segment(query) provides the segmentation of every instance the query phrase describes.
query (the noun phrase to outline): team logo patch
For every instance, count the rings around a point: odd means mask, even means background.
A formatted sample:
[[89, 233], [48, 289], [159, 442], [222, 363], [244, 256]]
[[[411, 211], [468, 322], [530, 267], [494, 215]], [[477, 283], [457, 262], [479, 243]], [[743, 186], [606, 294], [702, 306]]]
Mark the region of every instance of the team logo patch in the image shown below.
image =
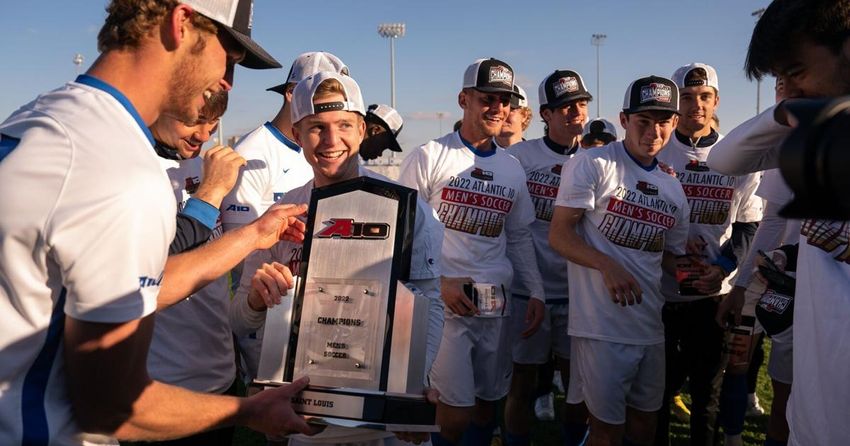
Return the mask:
[[552, 165], [551, 172], [553, 173], [560, 176], [562, 171], [562, 164], [558, 164], [553, 166]]
[[513, 74], [510, 69], [504, 66], [498, 65], [490, 67], [489, 74], [489, 83], [491, 84], [498, 83], [505, 84], [509, 86], [513, 86]]
[[184, 183], [184, 187], [187, 193], [194, 194], [197, 190], [200, 184], [200, 179], [196, 176], [192, 176], [194, 177], [189, 177], [185, 178]]
[[559, 97], [565, 94], [572, 93], [579, 91], [579, 85], [578, 81], [575, 77], [570, 76], [561, 78], [553, 85], [553, 90], [556, 96]]
[[670, 103], [672, 99], [672, 88], [668, 85], [657, 83], [651, 83], [648, 85], [641, 87], [640, 96], [640, 103], [653, 102], [659, 102]]
[[649, 183], [645, 181], [638, 181], [636, 188], [644, 194], [647, 195], [658, 195], [658, 188], [656, 185]]
[[493, 172], [484, 170], [477, 167], [469, 174], [474, 178], [486, 181], [493, 181]]
[[377, 240], [388, 239], [390, 227], [388, 223], [367, 222], [356, 222], [352, 219], [346, 218], [333, 218], [323, 223], [327, 225], [315, 235], [319, 238], [360, 239], [366, 239]]
[[782, 316], [792, 301], [791, 297], [776, 293], [769, 289], [761, 298], [758, 303], [759, 306], [766, 311], [775, 313]]
[[692, 160], [685, 166], [685, 170], [699, 172], [706, 172], [710, 170], [710, 169], [705, 162], [696, 160]]

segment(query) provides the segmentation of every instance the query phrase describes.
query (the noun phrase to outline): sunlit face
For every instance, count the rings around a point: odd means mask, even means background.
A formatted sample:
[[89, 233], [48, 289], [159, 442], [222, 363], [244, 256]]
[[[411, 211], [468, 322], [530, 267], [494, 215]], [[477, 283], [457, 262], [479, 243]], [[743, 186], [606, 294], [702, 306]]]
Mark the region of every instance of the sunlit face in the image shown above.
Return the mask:
[[679, 128], [684, 130], [686, 134], [691, 134], [709, 127], [712, 125], [712, 119], [715, 113], [716, 108], [719, 102], [719, 98], [714, 88], [707, 86], [695, 86], [680, 89], [679, 109], [681, 116], [678, 125]]
[[776, 70], [776, 74], [783, 84], [785, 96], [789, 98], [800, 97], [832, 97], [850, 94], [850, 60], [847, 55], [850, 50], [850, 41], [849, 39], [838, 53], [825, 46], [812, 43], [808, 41], [800, 42], [786, 62]]
[[216, 131], [219, 123], [219, 118], [207, 120], [203, 116], [195, 123], [184, 123], [175, 119], [170, 117], [162, 116], [151, 126], [151, 130], [156, 140], [176, 150], [182, 159], [189, 159], [197, 157], [200, 153], [203, 144], [207, 142]]
[[577, 100], [568, 102], [557, 108], [545, 108], [541, 111], [541, 115], [548, 127], [549, 136], [557, 140], [570, 140], [582, 134], [584, 124], [586, 123], [588, 116], [588, 100], [584, 99]]
[[476, 139], [483, 139], [489, 137], [494, 137], [500, 134], [502, 127], [510, 112], [510, 103], [511, 93], [486, 93], [473, 89], [463, 89], [459, 96], [459, 104], [464, 111], [462, 130]]
[[187, 38], [186, 47], [172, 74], [169, 83], [169, 97], [163, 114], [184, 122], [196, 122], [205, 103], [204, 95], [231, 90], [235, 64], [244, 59], [245, 51], [227, 32], [219, 31], [215, 36], [186, 25], [197, 31]]
[[[336, 110], [309, 115], [293, 125], [293, 132], [296, 142], [302, 147], [306, 159], [313, 169], [315, 186], [322, 186], [357, 177], [359, 164], [358, 157], [358, 151], [365, 134], [365, 123], [361, 116], [355, 112]], [[344, 96], [336, 93], [320, 99], [316, 99], [315, 104], [331, 102], [341, 102], [345, 100]]]
[[645, 165], [651, 164], [654, 158], [667, 143], [678, 122], [678, 116], [671, 112], [657, 111], [646, 111], [630, 114], [620, 113], [620, 121], [626, 132], [624, 144], [631, 155]]
[[518, 108], [511, 109], [507, 116], [506, 120], [504, 122], [499, 136], [507, 138], [517, 135], [522, 135], [523, 131], [523, 123], [525, 119], [525, 115], [522, 108], [516, 107]]

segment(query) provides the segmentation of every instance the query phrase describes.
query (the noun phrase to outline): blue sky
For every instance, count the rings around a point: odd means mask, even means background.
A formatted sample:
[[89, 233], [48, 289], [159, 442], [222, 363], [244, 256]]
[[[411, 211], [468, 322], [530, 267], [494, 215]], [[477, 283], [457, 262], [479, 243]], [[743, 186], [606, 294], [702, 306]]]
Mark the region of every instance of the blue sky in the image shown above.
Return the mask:
[[[408, 34], [396, 42], [396, 103], [406, 122], [400, 140], [406, 150], [448, 131], [461, 114], [456, 101], [465, 67], [479, 57], [496, 57], [513, 65], [519, 83], [529, 94], [536, 121], [526, 134], [531, 138], [543, 135], [537, 111], [537, 86], [549, 72], [564, 67], [581, 73], [589, 90], [596, 96], [596, 48], [591, 45], [591, 35], [599, 32], [608, 36], [600, 50], [600, 97], [590, 104], [591, 117], [595, 116], [598, 101], [602, 116], [616, 121], [626, 88], [632, 80], [651, 74], [669, 77], [677, 67], [694, 61], [712, 64], [718, 71], [721, 101], [718, 112], [724, 132], [756, 114], [756, 84], [747, 80], [742, 68], [754, 22], [751, 12], [767, 5], [769, 0], [693, 0], [499, 1], [314, 0], [307, 2], [276, 0], [255, 0], [253, 33], [256, 40], [284, 65], [284, 69], [256, 71], [238, 68], [224, 127], [226, 136], [244, 134], [275, 115], [281, 104], [281, 97], [264, 89], [283, 81], [292, 59], [302, 52], [320, 50], [332, 52], [344, 60], [361, 87], [366, 103], [390, 103], [389, 42], [377, 34], [378, 23], [406, 22]], [[75, 77], [74, 53], [84, 55], [84, 69], [97, 57], [96, 34], [103, 21], [105, 0], [63, 1], [30, 0], [26, 2], [4, 2], [0, 23], [5, 35], [0, 41], [3, 68], [0, 72], [0, 120], [43, 91], [52, 89]], [[773, 103], [772, 80], [762, 84], [761, 108]], [[442, 123], [436, 118], [439, 111], [447, 114]]]

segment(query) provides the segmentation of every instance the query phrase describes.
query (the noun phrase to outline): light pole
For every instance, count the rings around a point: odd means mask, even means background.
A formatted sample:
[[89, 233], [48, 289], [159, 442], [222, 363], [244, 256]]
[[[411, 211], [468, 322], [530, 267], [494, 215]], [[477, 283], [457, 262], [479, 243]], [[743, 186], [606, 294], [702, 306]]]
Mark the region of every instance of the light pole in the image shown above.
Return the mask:
[[79, 75], [81, 71], [81, 66], [84, 62], [84, 58], [82, 54], [78, 53], [73, 57], [73, 62], [76, 66], [76, 74]]
[[387, 23], [378, 25], [378, 31], [379, 35], [390, 40], [390, 68], [391, 90], [391, 105], [394, 109], [396, 108], [395, 95], [395, 59], [394, 42], [396, 38], [404, 37], [406, 28], [405, 23]]
[[[760, 98], [761, 80], [759, 77], [757, 80], [757, 91], [756, 102], [757, 116], [760, 112]], [[751, 16], [756, 18], [757, 23], [759, 21], [765, 11], [765, 8], [761, 8], [751, 13]]]
[[601, 101], [600, 88], [600, 64], [599, 49], [602, 44], [607, 37], [607, 35], [603, 34], [593, 34], [592, 37], [591, 42], [596, 48], [596, 61], [597, 75], [596, 84], [597, 94], [595, 100], [597, 107], [597, 118], [601, 117], [600, 116], [600, 105]]
[[439, 131], [438, 135], [442, 135], [442, 126], [443, 118], [448, 114], [444, 112], [437, 112], [436, 115], [438, 119], [439, 123]]

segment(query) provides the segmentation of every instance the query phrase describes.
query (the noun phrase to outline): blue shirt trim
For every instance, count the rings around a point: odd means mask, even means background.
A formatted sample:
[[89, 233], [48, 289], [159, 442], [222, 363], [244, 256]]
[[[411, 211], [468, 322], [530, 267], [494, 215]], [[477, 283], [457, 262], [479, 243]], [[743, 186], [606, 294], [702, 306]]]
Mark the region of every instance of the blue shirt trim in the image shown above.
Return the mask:
[[728, 258], [720, 254], [711, 264], [719, 266], [725, 271], [727, 275], [732, 273], [737, 267], [736, 261]]
[[182, 214], [192, 217], [211, 230], [214, 229], [220, 212], [219, 210], [210, 204], [202, 200], [193, 197], [188, 199], [183, 209]]
[[657, 167], [658, 162], [657, 158], [653, 158], [653, 160], [650, 166], [646, 166], [638, 160], [630, 153], [626, 147], [625, 142], [622, 144], [625, 152], [629, 157], [631, 159], [641, 168], [646, 171], [649, 172], [653, 170]]
[[276, 127], [270, 122], [266, 122], [264, 125], [267, 130], [277, 139], [282, 143], [294, 151], [300, 153], [302, 148], [296, 143], [288, 138]]
[[20, 142], [20, 139], [0, 134], [0, 162], [14, 150]]
[[21, 444], [33, 446], [47, 446], [50, 442], [48, 425], [45, 406], [45, 395], [52, 367], [62, 340], [62, 336], [64, 329], [64, 306], [66, 298], [67, 290], [63, 287], [53, 309], [44, 344], [24, 379], [21, 398], [21, 409], [23, 425]]
[[491, 139], [491, 151], [482, 151], [476, 148], [467, 141], [461, 136], [458, 131], [458, 136], [462, 143], [475, 155], [481, 157], [486, 157], [493, 156], [496, 152], [496, 146]]
[[154, 138], [151, 132], [144, 122], [136, 109], [126, 96], [112, 86], [101, 80], [86, 74], [81, 74], [74, 80], [78, 83], [99, 89], [114, 97], [131, 115], [142, 130], [153, 148], [155, 143]]

